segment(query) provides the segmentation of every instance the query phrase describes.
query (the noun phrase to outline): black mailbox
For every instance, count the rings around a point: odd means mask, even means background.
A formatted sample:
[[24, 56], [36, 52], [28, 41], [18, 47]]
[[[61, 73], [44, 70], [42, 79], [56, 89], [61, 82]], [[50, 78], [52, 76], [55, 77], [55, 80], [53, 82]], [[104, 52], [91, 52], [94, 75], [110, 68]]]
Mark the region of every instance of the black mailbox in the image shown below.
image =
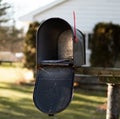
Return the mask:
[[50, 18], [42, 23], [39, 28], [37, 34], [37, 75], [36, 80], [33, 97], [34, 102], [37, 108], [43, 112], [48, 114], [51, 115], [59, 112], [63, 110], [67, 107], [71, 100], [73, 91], [74, 71], [74, 67], [80, 66], [84, 64], [85, 64], [85, 43], [83, 34], [78, 30], [76, 30], [76, 34], [77, 40], [76, 42], [73, 29], [68, 22], [60, 18]]

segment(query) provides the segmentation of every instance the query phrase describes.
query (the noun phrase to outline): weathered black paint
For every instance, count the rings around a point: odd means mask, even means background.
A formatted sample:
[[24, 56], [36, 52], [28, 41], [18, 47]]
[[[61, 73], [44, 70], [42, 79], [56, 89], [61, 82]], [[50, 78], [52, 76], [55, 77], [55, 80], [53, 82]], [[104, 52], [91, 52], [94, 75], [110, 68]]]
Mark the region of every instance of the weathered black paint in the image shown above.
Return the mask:
[[85, 55], [84, 38], [83, 34], [78, 30], [77, 31], [77, 36], [78, 40], [76, 44], [74, 37], [73, 30], [69, 23], [62, 19], [58, 18], [51, 18], [42, 23], [37, 33], [37, 75], [36, 80], [33, 97], [34, 102], [37, 108], [41, 111], [48, 114], [48, 115], [52, 115], [61, 111], [65, 109], [69, 104], [72, 98], [73, 89], [74, 75], [74, 67], [79, 66], [85, 64]]

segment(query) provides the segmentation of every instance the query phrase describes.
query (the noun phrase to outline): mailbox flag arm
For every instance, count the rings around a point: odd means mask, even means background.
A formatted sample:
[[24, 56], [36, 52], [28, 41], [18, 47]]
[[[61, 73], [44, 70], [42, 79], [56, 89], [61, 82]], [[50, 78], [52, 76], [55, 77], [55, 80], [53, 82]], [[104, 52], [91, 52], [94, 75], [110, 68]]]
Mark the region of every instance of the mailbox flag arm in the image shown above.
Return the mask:
[[76, 33], [76, 16], [74, 11], [73, 10], [73, 14], [74, 26], [74, 39], [77, 44], [78, 40]]

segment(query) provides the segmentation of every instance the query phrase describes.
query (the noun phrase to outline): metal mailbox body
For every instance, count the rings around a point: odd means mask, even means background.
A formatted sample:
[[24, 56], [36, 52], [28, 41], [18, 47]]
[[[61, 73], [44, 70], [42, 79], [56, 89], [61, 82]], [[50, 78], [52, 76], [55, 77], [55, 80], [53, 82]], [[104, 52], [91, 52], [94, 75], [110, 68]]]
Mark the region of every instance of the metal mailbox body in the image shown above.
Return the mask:
[[67, 107], [70, 102], [72, 98], [73, 89], [74, 75], [74, 66], [80, 66], [84, 64], [85, 64], [85, 54], [84, 37], [82, 33], [78, 30], [76, 30], [78, 40], [76, 43], [74, 40], [74, 36], [73, 29], [69, 24], [69, 23], [64, 20], [60, 18], [50, 18], [42, 23], [39, 28], [37, 34], [37, 75], [36, 80], [33, 97], [34, 102], [37, 108], [43, 112], [49, 114], [54, 114], [59, 112], [63, 110]]
[[[62, 40], [62, 33], [63, 35], [66, 31], [67, 32], [66, 35], [70, 35], [65, 37], [66, 39], [63, 39], [63, 43], [68, 43], [68, 39], [66, 37], [68, 37], [72, 42], [72, 48], [73, 48], [71, 56], [73, 60], [75, 66], [80, 66], [84, 64], [85, 64], [85, 42], [84, 37], [82, 33], [82, 32], [77, 29], [76, 30], [76, 34], [78, 39], [77, 44], [74, 40], [74, 36], [73, 29], [70, 25], [69, 23], [64, 20], [60, 18], [50, 18], [41, 24], [38, 30], [37, 37], [37, 64], [41, 64], [44, 60], [57, 60], [62, 59], [59, 56], [58, 47], [59, 49], [59, 40], [60, 36]], [[62, 44], [62, 48], [63, 46], [65, 44]], [[68, 58], [63, 58], [66, 59]], [[67, 50], [67, 47], [66, 48]]]

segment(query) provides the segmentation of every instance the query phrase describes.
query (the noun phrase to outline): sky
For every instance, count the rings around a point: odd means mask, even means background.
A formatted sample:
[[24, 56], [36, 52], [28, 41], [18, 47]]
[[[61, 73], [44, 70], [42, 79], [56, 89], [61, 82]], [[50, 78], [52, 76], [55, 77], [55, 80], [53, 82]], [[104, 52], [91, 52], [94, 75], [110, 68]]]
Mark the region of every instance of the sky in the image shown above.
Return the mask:
[[19, 18], [24, 15], [32, 11], [37, 9], [38, 8], [46, 5], [56, 0], [2, 0], [5, 2], [9, 3], [12, 7], [12, 18], [13, 16], [16, 22], [16, 25], [18, 28], [21, 27], [23, 26], [20, 26], [20, 23]]

